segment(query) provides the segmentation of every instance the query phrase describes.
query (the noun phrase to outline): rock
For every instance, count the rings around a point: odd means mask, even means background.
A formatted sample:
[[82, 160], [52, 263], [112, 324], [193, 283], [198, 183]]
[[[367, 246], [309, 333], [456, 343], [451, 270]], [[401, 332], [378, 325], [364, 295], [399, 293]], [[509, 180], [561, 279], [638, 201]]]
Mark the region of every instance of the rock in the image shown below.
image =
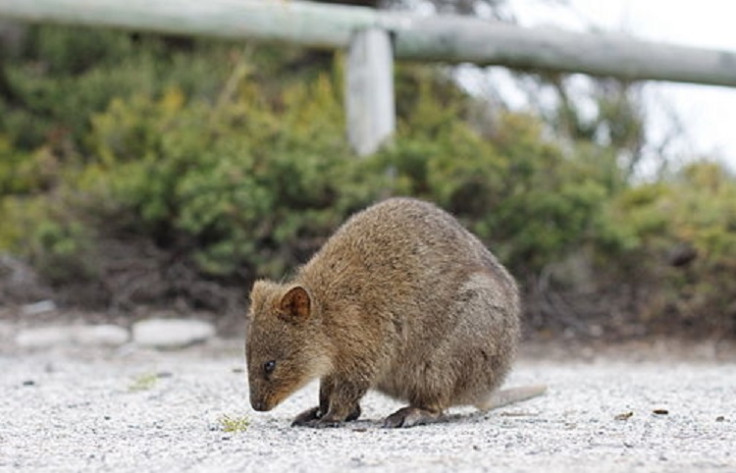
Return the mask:
[[22, 348], [44, 348], [71, 343], [71, 331], [69, 326], [48, 326], [44, 327], [26, 329], [19, 332], [16, 337], [16, 344]]
[[[124, 328], [109, 324], [98, 325], [53, 325], [26, 329], [19, 332], [15, 340], [18, 347], [25, 348], [47, 348], [66, 345], [97, 346], [117, 347], [125, 344], [131, 339], [130, 332]], [[132, 329], [132, 338], [137, 345], [149, 347], [164, 348], [179, 348], [205, 341], [215, 335], [215, 329], [213, 325], [203, 321], [179, 319], [161, 319], [156, 318], [137, 322]]]
[[128, 330], [118, 326], [110, 324], [102, 324], [100, 325], [84, 326], [76, 327], [73, 334], [73, 341], [83, 345], [106, 346], [120, 346], [128, 342], [130, 335]]
[[119, 346], [127, 342], [129, 338], [129, 330], [113, 325], [104, 324], [100, 325], [47, 326], [22, 330], [16, 337], [16, 344], [22, 348], [46, 348], [64, 345], [105, 346]]
[[180, 319], [148, 319], [135, 323], [132, 328], [133, 340], [137, 345], [160, 348], [179, 348], [194, 344], [203, 342], [215, 335], [215, 329], [213, 325], [204, 321]]

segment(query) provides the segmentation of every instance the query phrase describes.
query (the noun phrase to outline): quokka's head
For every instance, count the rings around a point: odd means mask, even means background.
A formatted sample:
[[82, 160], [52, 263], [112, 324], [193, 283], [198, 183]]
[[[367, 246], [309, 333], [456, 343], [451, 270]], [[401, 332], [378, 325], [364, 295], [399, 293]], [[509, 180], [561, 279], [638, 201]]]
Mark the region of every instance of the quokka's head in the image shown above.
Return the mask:
[[313, 379], [323, 375], [329, 370], [329, 361], [319, 329], [318, 316], [312, 296], [305, 287], [297, 285], [283, 285], [265, 281], [257, 281], [252, 288], [250, 299], [250, 307], [246, 320], [246, 331], [245, 348], [251, 404], [256, 411], [268, 411]]

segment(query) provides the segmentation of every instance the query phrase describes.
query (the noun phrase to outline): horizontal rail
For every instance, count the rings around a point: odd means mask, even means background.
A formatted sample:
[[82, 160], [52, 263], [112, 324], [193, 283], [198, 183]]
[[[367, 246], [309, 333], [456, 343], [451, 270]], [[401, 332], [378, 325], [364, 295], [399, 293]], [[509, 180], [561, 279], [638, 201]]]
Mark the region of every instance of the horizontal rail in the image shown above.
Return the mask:
[[548, 28], [525, 28], [493, 21], [447, 15], [428, 17], [360, 7], [311, 3], [298, 0], [0, 0], [0, 17], [30, 22], [46, 22], [109, 27], [174, 34], [256, 39], [291, 42], [318, 48], [347, 48], [355, 31], [372, 28], [385, 29], [393, 36], [395, 58], [401, 59], [457, 63], [462, 62], [564, 72], [575, 72], [633, 80], [657, 80], [729, 86], [736, 86], [736, 52], [662, 44], [638, 40], [619, 34], [583, 34]]

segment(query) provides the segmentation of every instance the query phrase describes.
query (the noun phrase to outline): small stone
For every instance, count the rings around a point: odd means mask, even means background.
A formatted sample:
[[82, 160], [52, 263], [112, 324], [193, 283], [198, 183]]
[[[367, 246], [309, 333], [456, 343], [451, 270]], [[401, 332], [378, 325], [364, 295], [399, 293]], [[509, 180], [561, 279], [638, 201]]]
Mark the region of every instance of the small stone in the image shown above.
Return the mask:
[[215, 329], [213, 325], [203, 321], [179, 319], [149, 319], [135, 323], [132, 328], [133, 338], [134, 342], [142, 346], [173, 349], [185, 347], [194, 344], [203, 342], [215, 335]]
[[654, 414], [659, 415], [665, 415], [669, 414], [669, 411], [666, 409], [654, 409], [653, 412]]
[[22, 348], [48, 348], [56, 346], [77, 344], [88, 346], [119, 346], [127, 342], [129, 338], [129, 333], [126, 329], [110, 324], [95, 325], [51, 326], [32, 328], [21, 331], [16, 337], [16, 344]]
[[22, 348], [46, 348], [70, 343], [71, 339], [71, 331], [69, 327], [61, 326], [46, 326], [48, 327], [33, 328], [20, 331], [17, 335], [15, 340], [17, 345]]
[[100, 324], [102, 325], [84, 326], [79, 326], [74, 328], [72, 332], [72, 337], [74, 341], [80, 344], [90, 346], [120, 346], [124, 344], [128, 341], [130, 336], [128, 330], [118, 326], [110, 324]]
[[33, 386], [35, 385], [35, 381], [31, 380], [27, 380], [23, 382], [23, 386]]

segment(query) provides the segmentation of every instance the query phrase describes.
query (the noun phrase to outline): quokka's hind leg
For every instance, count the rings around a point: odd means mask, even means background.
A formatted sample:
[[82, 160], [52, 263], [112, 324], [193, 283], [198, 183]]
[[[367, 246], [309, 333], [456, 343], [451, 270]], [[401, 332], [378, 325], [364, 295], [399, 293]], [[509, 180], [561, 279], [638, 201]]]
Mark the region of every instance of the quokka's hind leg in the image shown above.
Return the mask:
[[392, 428], [409, 427], [437, 422], [443, 419], [442, 410], [425, 409], [412, 406], [408, 406], [400, 409], [387, 417], [384, 421], [383, 427]]

